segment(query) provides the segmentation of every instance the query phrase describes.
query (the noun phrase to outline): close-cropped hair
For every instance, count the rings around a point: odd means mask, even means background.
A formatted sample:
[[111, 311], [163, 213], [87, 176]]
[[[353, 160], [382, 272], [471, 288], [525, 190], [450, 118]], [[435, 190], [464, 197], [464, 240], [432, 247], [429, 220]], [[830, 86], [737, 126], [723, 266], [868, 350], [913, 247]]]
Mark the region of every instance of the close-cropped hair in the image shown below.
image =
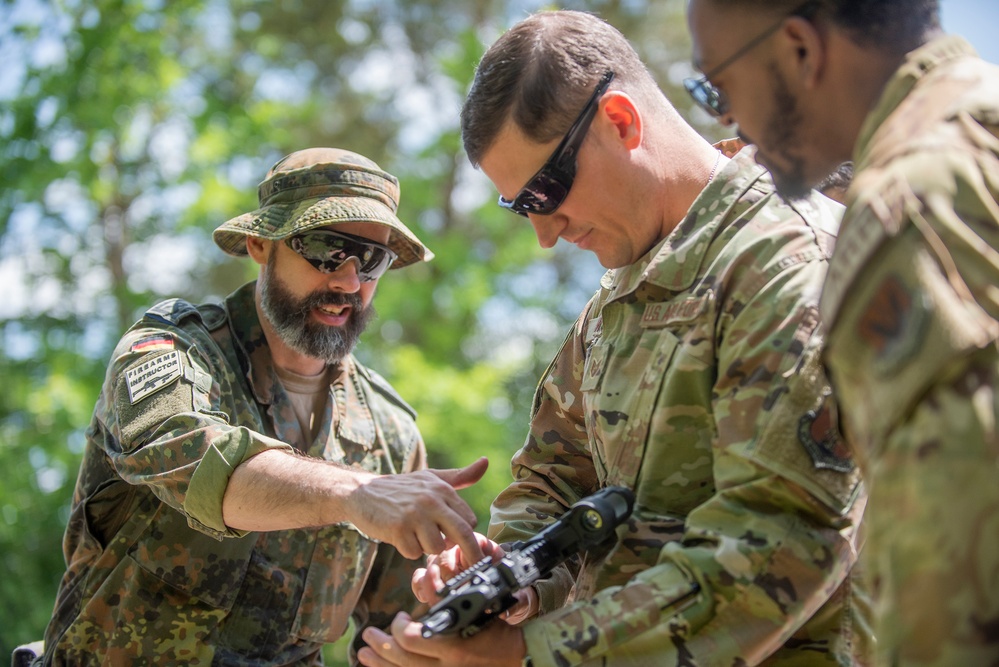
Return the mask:
[[[939, 0], [815, 0], [807, 5], [807, 15], [818, 17], [825, 16], [846, 31], [854, 42], [865, 47], [872, 47], [898, 54], [905, 53], [919, 46], [927, 32], [940, 28], [939, 9]], [[709, 0], [721, 7], [746, 7], [767, 12], [791, 12], [805, 4], [800, 0]], [[800, 13], [806, 13], [806, 9], [802, 9]]]
[[616, 73], [609, 89], [626, 91], [640, 101], [664, 100], [651, 75], [628, 40], [617, 30], [596, 16], [582, 12], [561, 10], [537, 13], [520, 22], [504, 34], [490, 47], [481, 60], [461, 112], [462, 139], [469, 159], [476, 166], [495, 140], [508, 118], [513, 120], [527, 138], [538, 143], [547, 143], [563, 135], [582, 109], [600, 78], [608, 71]]

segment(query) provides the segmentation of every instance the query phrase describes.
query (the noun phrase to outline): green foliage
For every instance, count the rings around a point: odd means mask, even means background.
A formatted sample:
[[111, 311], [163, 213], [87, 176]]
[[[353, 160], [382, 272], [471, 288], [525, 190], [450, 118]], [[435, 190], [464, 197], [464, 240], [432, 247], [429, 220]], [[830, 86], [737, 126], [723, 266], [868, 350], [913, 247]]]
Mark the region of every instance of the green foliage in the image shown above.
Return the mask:
[[[0, 395], [0, 465], [5, 482], [0, 487], [0, 554], [4, 576], [0, 578], [0, 615], [2, 619], [4, 651], [8, 655], [14, 643], [39, 637], [51, 613], [56, 586], [64, 566], [61, 547], [61, 535], [68, 513], [68, 503], [82, 448], [83, 436], [103, 374], [104, 362], [84, 359], [71, 350], [46, 344], [37, 355], [45, 359], [45, 366], [29, 360], [0, 359], [0, 376], [5, 377], [5, 390]], [[5, 334], [3, 348], [8, 350], [9, 337]]]
[[512, 408], [508, 398], [508, 385], [516, 379], [517, 367], [480, 363], [464, 369], [453, 366], [443, 366], [430, 360], [420, 347], [408, 345], [398, 347], [389, 354], [394, 386], [401, 394], [408, 397], [418, 412], [420, 428], [428, 447], [430, 467], [453, 467], [467, 465], [481, 456], [487, 456], [492, 464], [484, 479], [461, 493], [479, 515], [479, 529], [484, 531], [488, 521], [488, 508], [491, 501], [510, 481], [509, 459], [512, 445], [519, 445], [524, 436], [509, 419]]
[[[540, 250], [529, 225], [494, 206], [495, 191], [461, 154], [457, 125], [461, 101], [485, 46], [524, 14], [546, 6], [540, 1], [395, 0], [324, 2], [101, 0], [0, 0], [0, 53], [6, 73], [0, 80], [0, 212], [0, 373], [5, 380], [0, 405], [0, 546], [5, 576], [0, 579], [0, 655], [42, 634], [63, 568], [60, 544], [86, 429], [111, 348], [120, 334], [151, 302], [177, 295], [196, 302], [220, 298], [254, 275], [254, 265], [222, 256], [209, 237], [220, 221], [256, 207], [256, 186], [271, 163], [286, 153], [308, 146], [342, 146], [367, 155], [401, 178], [401, 217], [438, 254], [434, 262], [391, 273], [381, 281], [376, 302], [380, 317], [365, 335], [357, 353], [415, 405], [434, 467], [462, 466], [484, 454], [492, 461], [486, 479], [462, 493], [485, 525], [490, 501], [509, 480], [509, 457], [524, 441], [530, 401], [538, 378], [602, 273], [591, 255], [564, 248]], [[630, 36], [681, 111], [706, 128], [705, 118], [689, 113], [678, 86], [688, 55], [681, 1], [576, 0], [564, 6], [597, 12]], [[329, 650], [329, 664], [343, 664], [342, 642]]]

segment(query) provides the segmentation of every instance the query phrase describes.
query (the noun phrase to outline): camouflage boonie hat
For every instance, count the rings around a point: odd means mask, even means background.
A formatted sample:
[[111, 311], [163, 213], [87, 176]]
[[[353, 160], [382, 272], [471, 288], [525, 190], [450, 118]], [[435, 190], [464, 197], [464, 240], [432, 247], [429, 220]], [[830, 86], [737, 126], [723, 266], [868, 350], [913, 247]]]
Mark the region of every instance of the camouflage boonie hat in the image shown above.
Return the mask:
[[257, 210], [231, 219], [219, 226], [213, 233], [213, 239], [224, 252], [236, 256], [247, 256], [245, 236], [253, 236], [270, 240], [278, 240], [312, 229], [341, 223], [362, 222], [384, 225], [391, 229], [387, 244], [399, 257], [390, 268], [397, 269], [422, 260], [429, 261], [434, 255], [396, 216], [400, 191], [396, 177], [381, 170], [376, 163], [356, 153], [335, 148], [310, 148], [290, 154], [274, 165], [258, 188], [259, 206]]

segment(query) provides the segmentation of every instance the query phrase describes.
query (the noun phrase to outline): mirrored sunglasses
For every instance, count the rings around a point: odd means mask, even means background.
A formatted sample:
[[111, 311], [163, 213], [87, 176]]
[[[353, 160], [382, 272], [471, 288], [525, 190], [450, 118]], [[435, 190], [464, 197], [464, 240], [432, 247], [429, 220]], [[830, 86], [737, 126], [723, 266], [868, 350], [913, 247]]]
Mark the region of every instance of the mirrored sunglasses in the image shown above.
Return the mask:
[[590, 98], [558, 146], [540, 170], [535, 174], [511, 201], [500, 196], [498, 201], [499, 205], [523, 216], [528, 214], [549, 215], [555, 212], [563, 203], [573, 184], [577, 166], [576, 156], [598, 108], [598, 103], [615, 75], [613, 71], [608, 71], [603, 75]]
[[323, 274], [333, 273], [346, 262], [356, 258], [358, 276], [361, 283], [375, 280], [382, 276], [397, 258], [397, 254], [384, 245], [353, 235], [325, 230], [312, 230], [286, 238], [285, 244]]

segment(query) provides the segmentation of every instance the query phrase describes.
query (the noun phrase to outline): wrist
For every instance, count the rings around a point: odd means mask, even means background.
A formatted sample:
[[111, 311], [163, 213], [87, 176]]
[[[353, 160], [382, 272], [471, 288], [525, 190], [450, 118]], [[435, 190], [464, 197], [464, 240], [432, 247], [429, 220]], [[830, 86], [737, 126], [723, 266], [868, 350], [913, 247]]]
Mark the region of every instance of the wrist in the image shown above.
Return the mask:
[[331, 525], [341, 523], [349, 523], [356, 524], [365, 507], [364, 492], [364, 487], [379, 475], [368, 472], [353, 469], [331, 462], [327, 463], [325, 500], [321, 505], [322, 525]]

